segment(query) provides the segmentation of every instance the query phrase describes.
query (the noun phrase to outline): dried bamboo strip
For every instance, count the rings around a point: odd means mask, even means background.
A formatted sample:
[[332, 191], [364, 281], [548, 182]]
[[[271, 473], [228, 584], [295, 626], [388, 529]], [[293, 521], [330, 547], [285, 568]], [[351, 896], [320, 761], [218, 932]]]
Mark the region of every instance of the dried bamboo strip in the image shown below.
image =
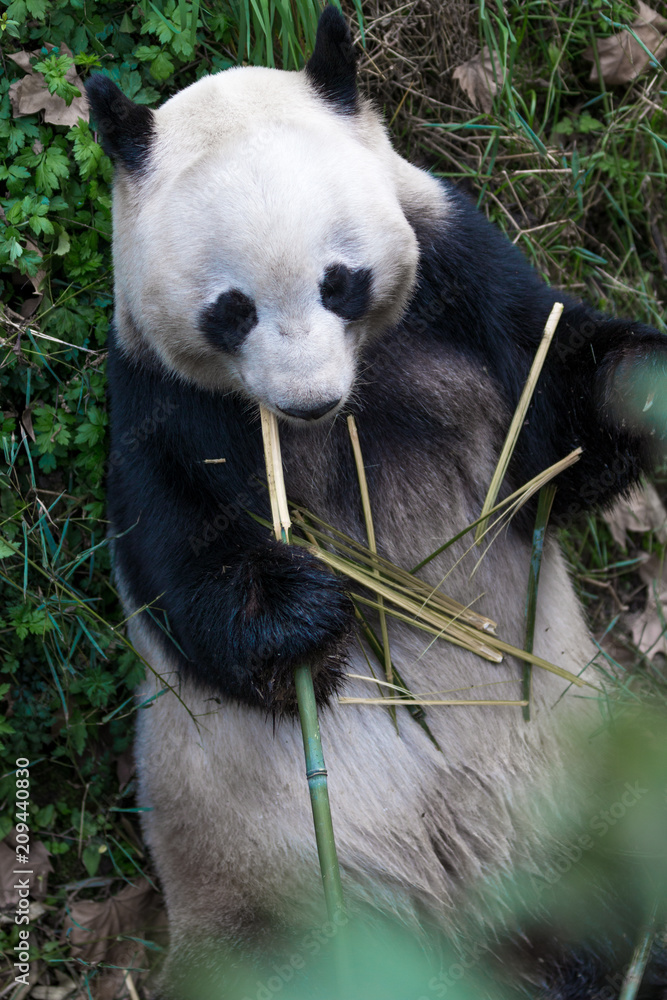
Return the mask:
[[[541, 340], [509, 428], [480, 516], [484, 520], [495, 504], [501, 484], [504, 478], [529, 406], [550, 345], [564, 308], [562, 303], [556, 301], [547, 320]], [[483, 522], [476, 528], [475, 541], [479, 544], [484, 530]]]
[[[360, 491], [368, 544], [368, 548], [373, 555], [377, 557], [377, 548], [368, 487], [358, 433], [354, 416], [350, 414], [347, 418], [348, 431], [352, 445]], [[391, 683], [393, 679], [393, 674], [386, 616], [382, 596], [378, 595], [378, 613], [382, 643], [386, 680]], [[380, 574], [378, 569], [373, 569], [373, 575], [379, 579]]]

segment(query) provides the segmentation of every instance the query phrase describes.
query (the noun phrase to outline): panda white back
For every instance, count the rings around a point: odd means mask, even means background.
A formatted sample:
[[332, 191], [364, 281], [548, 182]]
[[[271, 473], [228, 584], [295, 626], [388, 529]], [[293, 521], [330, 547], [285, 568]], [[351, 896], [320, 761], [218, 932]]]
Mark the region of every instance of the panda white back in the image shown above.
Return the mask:
[[[482, 886], [518, 865], [539, 866], [558, 834], [538, 821], [563, 788], [571, 764], [560, 743], [559, 718], [587, 708], [564, 694], [568, 683], [549, 672], [535, 671], [530, 724], [516, 706], [439, 707], [428, 712], [428, 725], [440, 749], [403, 709], [398, 713], [399, 735], [385, 708], [337, 704], [336, 694], [367, 696], [373, 688], [347, 674], [370, 676], [368, 653], [353, 636], [354, 618], [344, 585], [308, 553], [274, 544], [247, 512], [268, 515], [257, 410], [260, 402], [279, 414], [289, 497], [363, 542], [364, 525], [344, 414], [354, 412], [360, 432], [380, 553], [408, 569], [478, 516], [502, 441], [555, 295], [459, 192], [405, 162], [392, 149], [376, 114], [356, 93], [351, 38], [338, 12], [326, 8], [312, 60], [302, 74], [243, 67], [200, 80], [152, 113], [131, 104], [102, 76], [88, 87], [94, 114], [117, 168], [114, 196], [116, 319], [109, 366], [113, 437], [108, 488], [117, 577], [128, 612], [153, 607], [131, 619], [132, 642], [154, 670], [138, 693], [141, 704], [170, 684], [139, 716], [137, 755], [144, 828], [167, 899], [173, 948], [163, 984], [164, 996], [193, 1000], [183, 985], [205, 939], [237, 944], [254, 954], [281, 926], [312, 926], [323, 919], [323, 904], [292, 684], [294, 664], [312, 662], [327, 760], [337, 843], [347, 899], [393, 915], [417, 932], [426, 921], [454, 934], [462, 899], [483, 922]], [[513, 489], [581, 444], [583, 459], [560, 478], [554, 515], [561, 520], [624, 490], [650, 462], [641, 427], [613, 419], [624, 365], [664, 348], [656, 331], [603, 318], [566, 297], [566, 311], [505, 485]], [[495, 619], [505, 641], [522, 646], [531, 536], [526, 516], [498, 537], [476, 570], [464, 540], [428, 565], [424, 578]], [[389, 635], [393, 661], [412, 691], [520, 701], [522, 667], [508, 658], [497, 666], [392, 620]], [[534, 652], [578, 674], [595, 654], [557, 543], [549, 538], [542, 569]], [[124, 447], [133, 426], [159, 409], [154, 432], [141, 448]], [[563, 982], [550, 996], [567, 996], [568, 962], [556, 955]], [[574, 349], [573, 332], [585, 330], [584, 345]]]

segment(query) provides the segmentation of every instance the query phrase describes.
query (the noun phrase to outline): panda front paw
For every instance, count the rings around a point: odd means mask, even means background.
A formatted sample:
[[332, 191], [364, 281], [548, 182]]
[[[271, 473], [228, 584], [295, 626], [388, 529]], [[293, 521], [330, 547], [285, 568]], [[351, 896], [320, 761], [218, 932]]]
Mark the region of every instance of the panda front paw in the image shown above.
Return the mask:
[[235, 605], [228, 616], [228, 638], [238, 697], [276, 714], [293, 714], [297, 709], [293, 670], [300, 664], [307, 663], [312, 669], [316, 697], [319, 703], [325, 704], [341, 685], [346, 648], [354, 626], [354, 609], [341, 580], [334, 576], [316, 557], [293, 546], [270, 543], [247, 553], [233, 568], [227, 582]]
[[581, 459], [558, 477], [552, 519], [562, 527], [590, 508], [604, 509], [653, 469], [664, 448], [667, 399], [667, 338], [653, 329], [627, 320], [602, 316], [582, 305], [569, 305], [565, 310], [551, 354], [546, 363], [524, 430], [518, 441], [512, 471], [522, 483], [575, 447], [582, 447]]

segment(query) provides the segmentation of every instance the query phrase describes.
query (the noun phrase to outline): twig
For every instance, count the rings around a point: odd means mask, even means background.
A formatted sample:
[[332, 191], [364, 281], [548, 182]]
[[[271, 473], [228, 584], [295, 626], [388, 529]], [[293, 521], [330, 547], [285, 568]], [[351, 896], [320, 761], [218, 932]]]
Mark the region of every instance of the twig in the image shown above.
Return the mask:
[[[586, 576], [579, 576], [578, 578], [580, 581], [602, 589], [608, 590], [617, 607], [618, 611], [623, 612], [628, 610], [629, 605], [622, 602], [612, 584], [608, 581], [598, 580], [592, 577]], [[637, 588], [637, 593], [644, 588], [643, 584]], [[633, 594], [629, 596], [635, 596]]]

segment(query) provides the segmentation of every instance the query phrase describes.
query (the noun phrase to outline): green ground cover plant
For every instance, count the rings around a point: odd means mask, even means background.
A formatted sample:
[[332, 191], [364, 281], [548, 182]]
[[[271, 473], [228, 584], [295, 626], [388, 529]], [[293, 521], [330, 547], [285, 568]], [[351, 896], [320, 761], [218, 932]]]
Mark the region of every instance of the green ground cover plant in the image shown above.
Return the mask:
[[[0, 30], [0, 437], [0, 841], [12, 834], [16, 758], [31, 760], [30, 825], [34, 842], [43, 843], [48, 882], [33, 903], [33, 983], [75, 982], [85, 996], [112, 996], [128, 967], [140, 985], [143, 970], [162, 944], [142, 944], [143, 934], [122, 922], [107, 925], [108, 903], [124, 891], [147, 922], [154, 876], [139, 833], [131, 763], [133, 691], [145, 668], [124, 637], [123, 616], [112, 581], [104, 508], [104, 484], [108, 453], [104, 366], [112, 303], [110, 162], [100, 147], [81, 98], [81, 85], [91, 71], [107, 72], [130, 99], [153, 106], [202, 75], [245, 62], [298, 69], [312, 47], [319, 8], [318, 0], [86, 2], [82, 0], [3, 0]], [[357, 28], [362, 85], [380, 102], [401, 150], [439, 174], [460, 180], [548, 279], [610, 311], [632, 315], [663, 330], [667, 279], [667, 77], [662, 65], [667, 23], [655, 22], [655, 36], [631, 28], [649, 53], [635, 77], [617, 80], [606, 71], [606, 44], [637, 20], [637, 6], [616, 0], [507, 2], [454, 0], [447, 6], [419, 0], [394, 8], [383, 0], [342, 4]], [[650, 559], [660, 582], [665, 543], [659, 514], [646, 530], [615, 537], [605, 520], [591, 516], [561, 536], [604, 652], [599, 659], [623, 704], [633, 706], [641, 696], [663, 706], [667, 700], [663, 658], [635, 641], [624, 616], [643, 612], [652, 597], [637, 570]], [[100, 920], [101, 936], [125, 937], [129, 951], [91, 953], [79, 935], [82, 913]], [[485, 45], [489, 56], [476, 91], [454, 70], [476, 58]], [[0, 922], [0, 953], [7, 956], [18, 940], [16, 925]], [[0, 996], [14, 980], [11, 958], [0, 963]], [[659, 633], [665, 626], [659, 582], [652, 588]]]

